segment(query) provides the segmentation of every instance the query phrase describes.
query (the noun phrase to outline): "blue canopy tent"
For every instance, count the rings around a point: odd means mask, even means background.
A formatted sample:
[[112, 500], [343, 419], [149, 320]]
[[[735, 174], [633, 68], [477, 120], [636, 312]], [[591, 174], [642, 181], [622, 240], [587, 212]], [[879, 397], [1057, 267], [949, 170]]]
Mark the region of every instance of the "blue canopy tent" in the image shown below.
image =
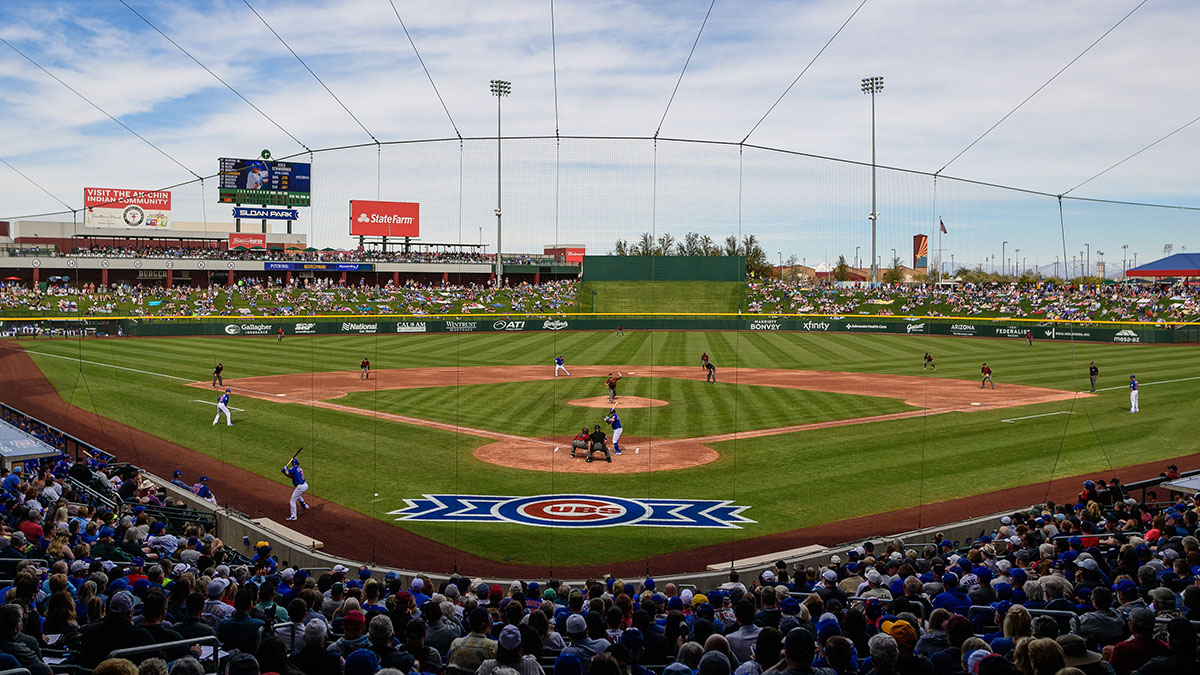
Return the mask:
[[1200, 253], [1179, 253], [1131, 269], [1126, 272], [1127, 277], [1149, 277], [1153, 278], [1172, 277], [1200, 277]]

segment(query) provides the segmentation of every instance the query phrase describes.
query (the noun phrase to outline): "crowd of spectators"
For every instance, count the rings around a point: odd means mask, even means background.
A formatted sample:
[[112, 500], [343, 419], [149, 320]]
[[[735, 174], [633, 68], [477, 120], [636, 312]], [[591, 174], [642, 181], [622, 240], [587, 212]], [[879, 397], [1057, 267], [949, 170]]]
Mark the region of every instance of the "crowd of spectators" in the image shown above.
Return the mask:
[[748, 285], [747, 310], [756, 313], [784, 313], [850, 315], [854, 314], [938, 316], [1004, 316], [1016, 318], [1122, 321], [1142, 321], [1166, 323], [1193, 321], [1200, 315], [1200, 288], [1181, 284], [1089, 284], [1085, 285], [1045, 283], [1029, 284], [962, 284], [945, 286], [888, 284], [873, 287], [849, 284], [841, 285], [813, 279], [789, 280], [769, 279]]
[[[200, 646], [164, 646], [132, 660], [106, 658], [112, 650], [216, 637], [225, 672], [324, 675], [371, 673], [450, 675], [947, 675], [1167, 674], [1200, 672], [1194, 620], [1200, 620], [1200, 500], [1143, 504], [1129, 497], [1119, 480], [1085, 482], [1073, 503], [1040, 505], [1001, 518], [978, 540], [906, 547], [902, 540], [863, 544], [837, 553], [821, 566], [787, 565], [783, 560], [747, 579], [732, 571], [724, 583], [705, 588], [607, 576], [575, 584], [549, 579], [495, 583], [454, 575], [443, 581], [336, 565], [327, 570], [295, 569], [274, 555], [268, 541], [257, 542], [252, 557], [242, 557], [201, 525], [185, 524], [174, 532], [152, 513], [172, 499], [132, 467], [62, 458], [0, 471], [0, 571], [9, 580], [0, 609], [0, 664], [48, 674], [44, 659], [49, 654], [100, 673], [200, 673]], [[117, 510], [90, 503], [67, 479], [106, 485], [121, 501]], [[173, 483], [200, 496], [211, 496], [203, 479], [189, 486], [177, 471]]]
[[[217, 247], [157, 247], [92, 246], [75, 248], [72, 252], [63, 254], [64, 257], [171, 259], [200, 260], [331, 262], [436, 263], [489, 263], [495, 260], [494, 254], [476, 253], [468, 251], [400, 250], [385, 251], [371, 248], [347, 250], [273, 247], [267, 248], [239, 248], [229, 249]], [[505, 262], [511, 262], [509, 257], [505, 255]], [[528, 255], [523, 258], [533, 260]]]
[[392, 283], [370, 284], [364, 279], [357, 283], [344, 284], [329, 278], [294, 278], [290, 284], [259, 276], [241, 276], [232, 287], [215, 285], [203, 288], [115, 282], [106, 286], [90, 282], [78, 285], [56, 284], [43, 289], [16, 282], [0, 282], [0, 310], [77, 313], [83, 316], [101, 316], [127, 312], [131, 316], [205, 316], [237, 314], [283, 316], [336, 313], [347, 314], [397, 314], [428, 315], [482, 312], [564, 312], [574, 308], [578, 284], [573, 280], [548, 281], [536, 284], [521, 282], [498, 289], [488, 284], [407, 281], [398, 286]]

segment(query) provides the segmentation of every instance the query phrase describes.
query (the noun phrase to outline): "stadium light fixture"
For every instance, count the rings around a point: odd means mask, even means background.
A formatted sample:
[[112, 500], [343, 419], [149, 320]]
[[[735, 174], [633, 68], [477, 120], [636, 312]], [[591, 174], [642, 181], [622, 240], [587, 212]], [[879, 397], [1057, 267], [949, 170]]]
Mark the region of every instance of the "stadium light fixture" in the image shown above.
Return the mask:
[[496, 287], [500, 288], [503, 284], [502, 242], [502, 220], [501, 197], [502, 174], [501, 153], [501, 100], [511, 93], [511, 82], [500, 80], [490, 80], [490, 92], [497, 97], [497, 205], [495, 209], [495, 213], [497, 220], [497, 244], [495, 266]]
[[872, 283], [878, 283], [879, 279], [876, 248], [877, 244], [877, 228], [878, 212], [876, 202], [876, 136], [875, 113], [875, 95], [882, 92], [885, 84], [882, 76], [864, 78], [860, 81], [863, 94], [871, 95], [871, 126], [872, 148], [872, 185], [871, 194], [872, 206], [870, 215], [872, 240], [871, 251], [871, 257], [872, 265], [870, 279]]
[[1123, 265], [1123, 276], [1128, 271], [1127, 262], [1129, 244], [1124, 244], [1126, 245], [1122, 245], [1123, 253], [1123, 257], [1122, 261]]

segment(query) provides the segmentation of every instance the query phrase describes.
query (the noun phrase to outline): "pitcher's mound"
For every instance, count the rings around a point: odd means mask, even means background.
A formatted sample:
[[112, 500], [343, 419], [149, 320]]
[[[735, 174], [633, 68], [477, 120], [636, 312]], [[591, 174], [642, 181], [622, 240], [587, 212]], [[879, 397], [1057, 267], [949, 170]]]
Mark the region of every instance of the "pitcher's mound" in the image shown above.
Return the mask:
[[486, 444], [474, 450], [474, 456], [481, 461], [500, 466], [524, 470], [558, 472], [623, 474], [684, 469], [702, 465], [718, 460], [720, 455], [709, 447], [685, 440], [660, 441], [652, 444], [645, 438], [622, 439], [622, 455], [612, 457], [612, 463], [606, 462], [602, 454], [596, 452], [592, 463], [586, 463], [584, 451], [577, 451], [577, 457], [571, 458], [570, 437], [546, 439], [515, 439]]
[[[617, 396], [617, 408], [642, 408], [667, 406], [669, 402], [661, 400], [635, 396]], [[608, 396], [600, 396], [596, 397], [571, 400], [567, 404], [582, 407], [607, 409], [613, 407], [608, 401]]]

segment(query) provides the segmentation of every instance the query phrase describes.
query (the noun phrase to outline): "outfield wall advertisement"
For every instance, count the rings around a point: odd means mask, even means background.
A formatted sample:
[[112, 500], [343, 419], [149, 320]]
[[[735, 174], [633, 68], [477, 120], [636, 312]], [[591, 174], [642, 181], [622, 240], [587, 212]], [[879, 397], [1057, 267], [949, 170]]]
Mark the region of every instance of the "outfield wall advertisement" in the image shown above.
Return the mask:
[[700, 330], [820, 333], [871, 333], [1023, 339], [1029, 331], [1035, 341], [1080, 341], [1137, 344], [1185, 342], [1198, 340], [1200, 331], [1106, 328], [1083, 326], [1029, 326], [1008, 324], [918, 321], [914, 322], [845, 317], [796, 319], [713, 319], [691, 318], [669, 319], [608, 319], [538, 318], [506, 319], [465, 317], [457, 319], [432, 319], [380, 320], [365, 318], [347, 318], [343, 320], [206, 322], [126, 321], [125, 334], [141, 336], [202, 335], [275, 336], [281, 326], [286, 335], [392, 335], [438, 333], [555, 332], [569, 330], [614, 330], [618, 323], [627, 330]]
[[85, 225], [89, 227], [105, 228], [154, 229], [164, 230], [169, 228], [171, 206], [171, 193], [167, 191], [100, 188], [85, 188]]

